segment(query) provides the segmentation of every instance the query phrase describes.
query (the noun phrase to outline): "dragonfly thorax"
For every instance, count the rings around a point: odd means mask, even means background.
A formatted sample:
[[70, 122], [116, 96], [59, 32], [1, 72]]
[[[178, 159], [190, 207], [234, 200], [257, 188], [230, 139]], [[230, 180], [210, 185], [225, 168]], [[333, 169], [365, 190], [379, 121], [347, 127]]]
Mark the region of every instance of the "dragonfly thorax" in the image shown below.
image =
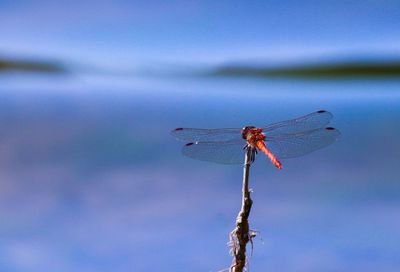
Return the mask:
[[251, 145], [255, 145], [256, 142], [261, 140], [265, 140], [265, 136], [262, 132], [262, 130], [261, 128], [257, 128], [253, 126], [247, 126], [242, 129], [242, 137]]

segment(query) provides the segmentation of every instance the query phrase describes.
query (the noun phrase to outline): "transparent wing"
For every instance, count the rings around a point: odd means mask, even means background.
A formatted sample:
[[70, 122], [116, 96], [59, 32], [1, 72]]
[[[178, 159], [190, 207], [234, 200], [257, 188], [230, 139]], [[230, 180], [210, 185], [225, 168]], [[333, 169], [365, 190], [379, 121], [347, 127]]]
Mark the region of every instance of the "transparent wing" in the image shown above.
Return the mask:
[[200, 142], [219, 141], [223, 142], [236, 140], [238, 141], [242, 139], [241, 133], [241, 129], [234, 128], [218, 129], [207, 129], [185, 128], [178, 128], [170, 132], [176, 139], [189, 142], [195, 142], [199, 141]]
[[205, 161], [209, 161], [217, 163], [226, 164], [244, 164], [245, 151], [243, 148], [247, 143], [243, 140], [239, 141], [217, 142], [199, 142], [189, 143], [183, 146], [182, 151], [183, 155], [191, 158], [200, 160]]
[[263, 132], [265, 133], [267, 137], [283, 134], [291, 134], [296, 133], [318, 129], [325, 127], [331, 120], [333, 116], [329, 111], [321, 110], [295, 119], [280, 122], [269, 125], [263, 128]]
[[329, 127], [327, 128], [318, 129], [300, 133], [288, 134], [279, 134], [281, 135], [267, 137], [265, 143], [267, 148], [280, 159], [298, 157], [309, 153], [327, 146], [333, 143], [339, 138], [340, 134], [338, 130], [334, 128]]

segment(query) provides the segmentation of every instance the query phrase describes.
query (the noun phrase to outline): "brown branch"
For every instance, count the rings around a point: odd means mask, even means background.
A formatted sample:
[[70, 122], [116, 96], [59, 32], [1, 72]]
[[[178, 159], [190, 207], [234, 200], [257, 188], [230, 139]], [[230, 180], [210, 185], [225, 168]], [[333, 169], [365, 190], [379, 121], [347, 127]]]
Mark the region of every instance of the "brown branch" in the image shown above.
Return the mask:
[[252, 151], [251, 148], [248, 148], [245, 156], [245, 160], [243, 176], [242, 199], [242, 204], [241, 209], [236, 220], [236, 227], [230, 234], [230, 240], [231, 252], [234, 258], [230, 270], [232, 272], [242, 272], [245, 268], [247, 263], [246, 250], [246, 246], [249, 241], [251, 242], [252, 237], [250, 232], [248, 219], [250, 214], [251, 208], [253, 203], [250, 196], [249, 185], [249, 172], [251, 164]]

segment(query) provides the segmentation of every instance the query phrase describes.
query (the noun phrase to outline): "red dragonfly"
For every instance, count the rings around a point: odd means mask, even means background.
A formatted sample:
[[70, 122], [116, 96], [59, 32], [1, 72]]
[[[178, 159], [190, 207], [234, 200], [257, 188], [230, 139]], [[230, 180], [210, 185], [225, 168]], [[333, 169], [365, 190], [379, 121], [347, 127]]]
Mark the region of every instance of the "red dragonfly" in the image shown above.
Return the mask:
[[331, 120], [333, 116], [329, 111], [321, 110], [316, 112], [294, 119], [271, 124], [264, 127], [258, 128], [251, 126], [247, 126], [243, 128], [207, 129], [183, 128], [178, 128], [172, 131], [172, 135], [176, 138], [188, 142], [181, 150], [184, 155], [195, 159], [225, 164], [243, 164], [245, 150], [251, 149], [251, 162], [253, 162], [258, 151], [262, 151], [271, 161], [277, 168], [282, 169], [282, 164], [279, 159], [293, 158], [301, 156], [330, 145], [338, 139], [340, 135], [340, 131], [332, 127], [326, 127]]

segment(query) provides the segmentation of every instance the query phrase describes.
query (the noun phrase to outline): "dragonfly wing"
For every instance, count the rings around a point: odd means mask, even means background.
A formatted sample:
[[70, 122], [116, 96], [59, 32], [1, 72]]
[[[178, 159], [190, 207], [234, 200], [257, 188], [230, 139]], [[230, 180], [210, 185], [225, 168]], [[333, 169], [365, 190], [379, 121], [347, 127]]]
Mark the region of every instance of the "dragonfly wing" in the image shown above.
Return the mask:
[[333, 143], [339, 138], [340, 134], [339, 130], [332, 128], [328, 127], [328, 128], [317, 129], [300, 133], [290, 134], [283, 134], [275, 136], [267, 137], [265, 143], [267, 148], [279, 159], [283, 159], [297, 157], [304, 155], [327, 146]]
[[192, 142], [185, 145], [182, 149], [182, 153], [186, 156], [191, 158], [205, 161], [209, 161], [217, 163], [226, 164], [244, 164], [245, 151], [243, 148], [247, 143], [243, 140], [239, 141], [215, 142]]
[[263, 128], [263, 132], [265, 133], [267, 137], [276, 135], [285, 134], [290, 134], [319, 129], [325, 127], [331, 120], [333, 116], [329, 111], [321, 110], [295, 119], [280, 122], [269, 125]]
[[206, 129], [184, 128], [178, 128], [170, 132], [176, 139], [189, 142], [204, 142], [219, 141], [223, 142], [237, 140], [241, 140], [242, 138], [241, 133], [241, 129], [234, 128], [218, 129]]

